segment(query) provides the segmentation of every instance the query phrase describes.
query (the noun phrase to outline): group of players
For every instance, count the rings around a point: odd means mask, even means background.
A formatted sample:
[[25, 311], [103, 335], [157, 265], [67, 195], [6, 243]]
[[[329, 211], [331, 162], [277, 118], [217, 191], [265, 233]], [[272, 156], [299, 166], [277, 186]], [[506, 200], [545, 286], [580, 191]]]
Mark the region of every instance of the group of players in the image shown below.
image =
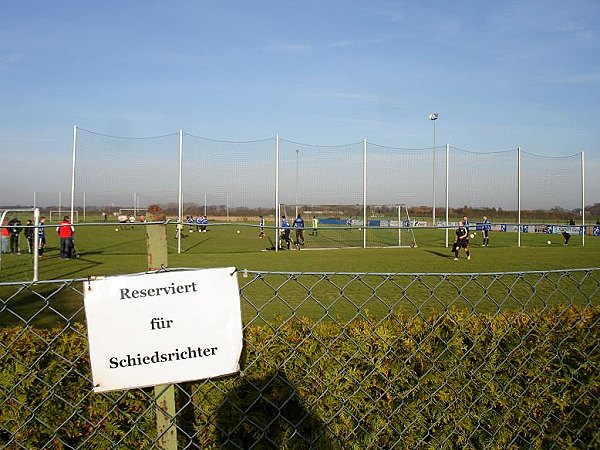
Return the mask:
[[[304, 232], [305, 225], [303, 219], [299, 213], [293, 223], [293, 227], [295, 230], [295, 240], [294, 242], [297, 250], [300, 250], [301, 246], [305, 245]], [[281, 240], [288, 250], [290, 250], [292, 242], [291, 235], [291, 229], [292, 227], [286, 216], [287, 215], [281, 215]]]
[[189, 227], [189, 233], [192, 233], [195, 225], [197, 232], [207, 232], [208, 219], [206, 215], [201, 215], [196, 217], [192, 216], [187, 216], [186, 221]]
[[[461, 248], [464, 250], [468, 261], [471, 257], [468, 246], [469, 244], [469, 237], [473, 237], [475, 235], [470, 235], [470, 223], [467, 216], [463, 216], [463, 219], [459, 223], [455, 233], [455, 241], [452, 247], [452, 251], [454, 254], [454, 260], [458, 260], [459, 252]], [[489, 233], [491, 229], [491, 223], [487, 216], [483, 216], [482, 229], [482, 235], [483, 237], [482, 246], [486, 247], [489, 246]]]

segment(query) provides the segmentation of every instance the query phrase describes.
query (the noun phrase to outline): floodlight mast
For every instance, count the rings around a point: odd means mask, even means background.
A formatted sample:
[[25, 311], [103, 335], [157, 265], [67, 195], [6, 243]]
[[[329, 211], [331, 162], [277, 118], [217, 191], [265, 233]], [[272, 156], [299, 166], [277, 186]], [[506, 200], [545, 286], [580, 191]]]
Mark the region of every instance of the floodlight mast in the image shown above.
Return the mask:
[[432, 175], [432, 223], [433, 227], [436, 227], [436, 206], [435, 183], [435, 179], [436, 157], [436, 128], [435, 121], [438, 119], [439, 115], [438, 113], [431, 113], [428, 117], [433, 124], [433, 152]]

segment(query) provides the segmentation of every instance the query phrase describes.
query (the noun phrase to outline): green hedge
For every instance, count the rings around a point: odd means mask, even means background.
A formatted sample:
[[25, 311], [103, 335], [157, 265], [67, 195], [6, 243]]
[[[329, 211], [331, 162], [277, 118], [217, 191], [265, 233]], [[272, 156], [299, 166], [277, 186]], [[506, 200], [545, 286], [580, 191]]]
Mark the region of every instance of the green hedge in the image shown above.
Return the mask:
[[[242, 363], [243, 375], [217, 380], [179, 384], [176, 390], [180, 447], [193, 443], [200, 448], [357, 448], [507, 449], [530, 448], [600, 448], [600, 335], [600, 307], [579, 310], [572, 308], [538, 312], [517, 312], [486, 316], [450, 311], [430, 317], [389, 316], [385, 321], [358, 320], [342, 324], [332, 321], [314, 323], [306, 319], [287, 321], [283, 326], [252, 326], [245, 329], [245, 350]], [[65, 331], [15, 327], [1, 330], [0, 365], [0, 444], [10, 448], [151, 448], [156, 437], [153, 389], [141, 389], [103, 394], [92, 393], [85, 328], [77, 325]]]

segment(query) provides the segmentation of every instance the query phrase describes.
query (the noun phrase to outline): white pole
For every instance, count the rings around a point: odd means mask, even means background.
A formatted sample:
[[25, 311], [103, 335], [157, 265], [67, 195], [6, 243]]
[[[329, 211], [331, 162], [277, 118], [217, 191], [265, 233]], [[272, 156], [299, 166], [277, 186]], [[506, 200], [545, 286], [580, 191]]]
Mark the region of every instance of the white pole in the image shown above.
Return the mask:
[[435, 183], [436, 173], [435, 175], [436, 167], [436, 122], [437, 121], [433, 120], [433, 158], [432, 173], [433, 171], [432, 178], [432, 225], [436, 228], [436, 198], [435, 187], [436, 187]]
[[585, 167], [584, 152], [582, 149], [581, 154], [581, 172], [582, 194], [582, 246], [585, 246], [586, 227], [585, 224]]
[[401, 211], [402, 205], [398, 205], [398, 246], [402, 246], [401, 232], [402, 224], [401, 215]]
[[33, 282], [38, 281], [39, 277], [39, 222], [40, 214], [38, 208], [34, 208], [33, 213], [34, 211], [34, 220], [33, 222], [35, 226], [34, 231], [34, 243], [32, 251], [33, 251]]
[[364, 139], [363, 144], [363, 248], [366, 248], [367, 230], [368, 223], [367, 220], [367, 154], [368, 146], [367, 141], [368, 140]]
[[521, 247], [521, 148], [519, 145], [518, 149], [518, 184], [517, 188], [518, 196], [518, 214], [517, 218], [518, 226], [518, 247]]
[[275, 221], [274, 219], [275, 225], [274, 230], [275, 234], [274, 239], [275, 244], [274, 246], [277, 253], [279, 246], [279, 219], [280, 215], [279, 194], [279, 136], [277, 133], [276, 138], [276, 153], [275, 182]]
[[33, 208], [37, 207], [36, 206], [36, 193], [34, 190], [33, 195]]
[[[74, 219], [74, 206], [75, 184], [76, 157], [77, 137], [77, 127], [78, 126], [74, 125], [73, 134], [73, 138], [72, 161], [72, 169], [71, 192], [71, 201], [70, 216], [72, 222]], [[59, 204], [59, 212], [61, 208]], [[60, 211], [58, 215], [60, 216]], [[62, 203], [61, 201], [58, 203]]]
[[59, 192], [59, 197], [58, 201], [59, 203], [58, 207], [59, 215], [59, 220], [62, 220], [60, 216], [62, 215], [62, 192]]
[[446, 225], [445, 230], [445, 242], [447, 248], [449, 244], [449, 232], [448, 228], [449, 224], [449, 145], [450, 144], [446, 143], [446, 194], [446, 214], [445, 219]]
[[178, 221], [177, 225], [178, 229], [178, 234], [177, 232], [178, 240], [177, 244], [178, 246], [178, 253], [181, 253], [181, 238], [183, 227], [181, 226], [182, 222], [183, 205], [182, 182], [182, 167], [183, 145], [183, 131], [184, 130], [180, 129], [179, 134], [179, 170], [178, 193]]
[[295, 197], [295, 216], [293, 217], [297, 217], [298, 213], [298, 198], [299, 178], [299, 149], [296, 149], [296, 176]]
[[205, 191], [204, 198], [204, 215], [206, 218], [207, 214], [207, 195]]
[[83, 222], [86, 222], [86, 196], [85, 192], [82, 193], [83, 199]]

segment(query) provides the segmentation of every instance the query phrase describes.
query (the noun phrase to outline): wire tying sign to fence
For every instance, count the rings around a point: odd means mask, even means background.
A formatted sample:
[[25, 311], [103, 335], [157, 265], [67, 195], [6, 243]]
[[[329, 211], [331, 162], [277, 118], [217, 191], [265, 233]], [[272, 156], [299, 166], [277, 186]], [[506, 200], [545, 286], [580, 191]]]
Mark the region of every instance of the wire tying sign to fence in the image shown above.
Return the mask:
[[84, 299], [94, 391], [99, 392], [197, 380], [238, 372], [243, 339], [239, 290], [234, 268], [163, 272], [92, 279], [84, 283]]

